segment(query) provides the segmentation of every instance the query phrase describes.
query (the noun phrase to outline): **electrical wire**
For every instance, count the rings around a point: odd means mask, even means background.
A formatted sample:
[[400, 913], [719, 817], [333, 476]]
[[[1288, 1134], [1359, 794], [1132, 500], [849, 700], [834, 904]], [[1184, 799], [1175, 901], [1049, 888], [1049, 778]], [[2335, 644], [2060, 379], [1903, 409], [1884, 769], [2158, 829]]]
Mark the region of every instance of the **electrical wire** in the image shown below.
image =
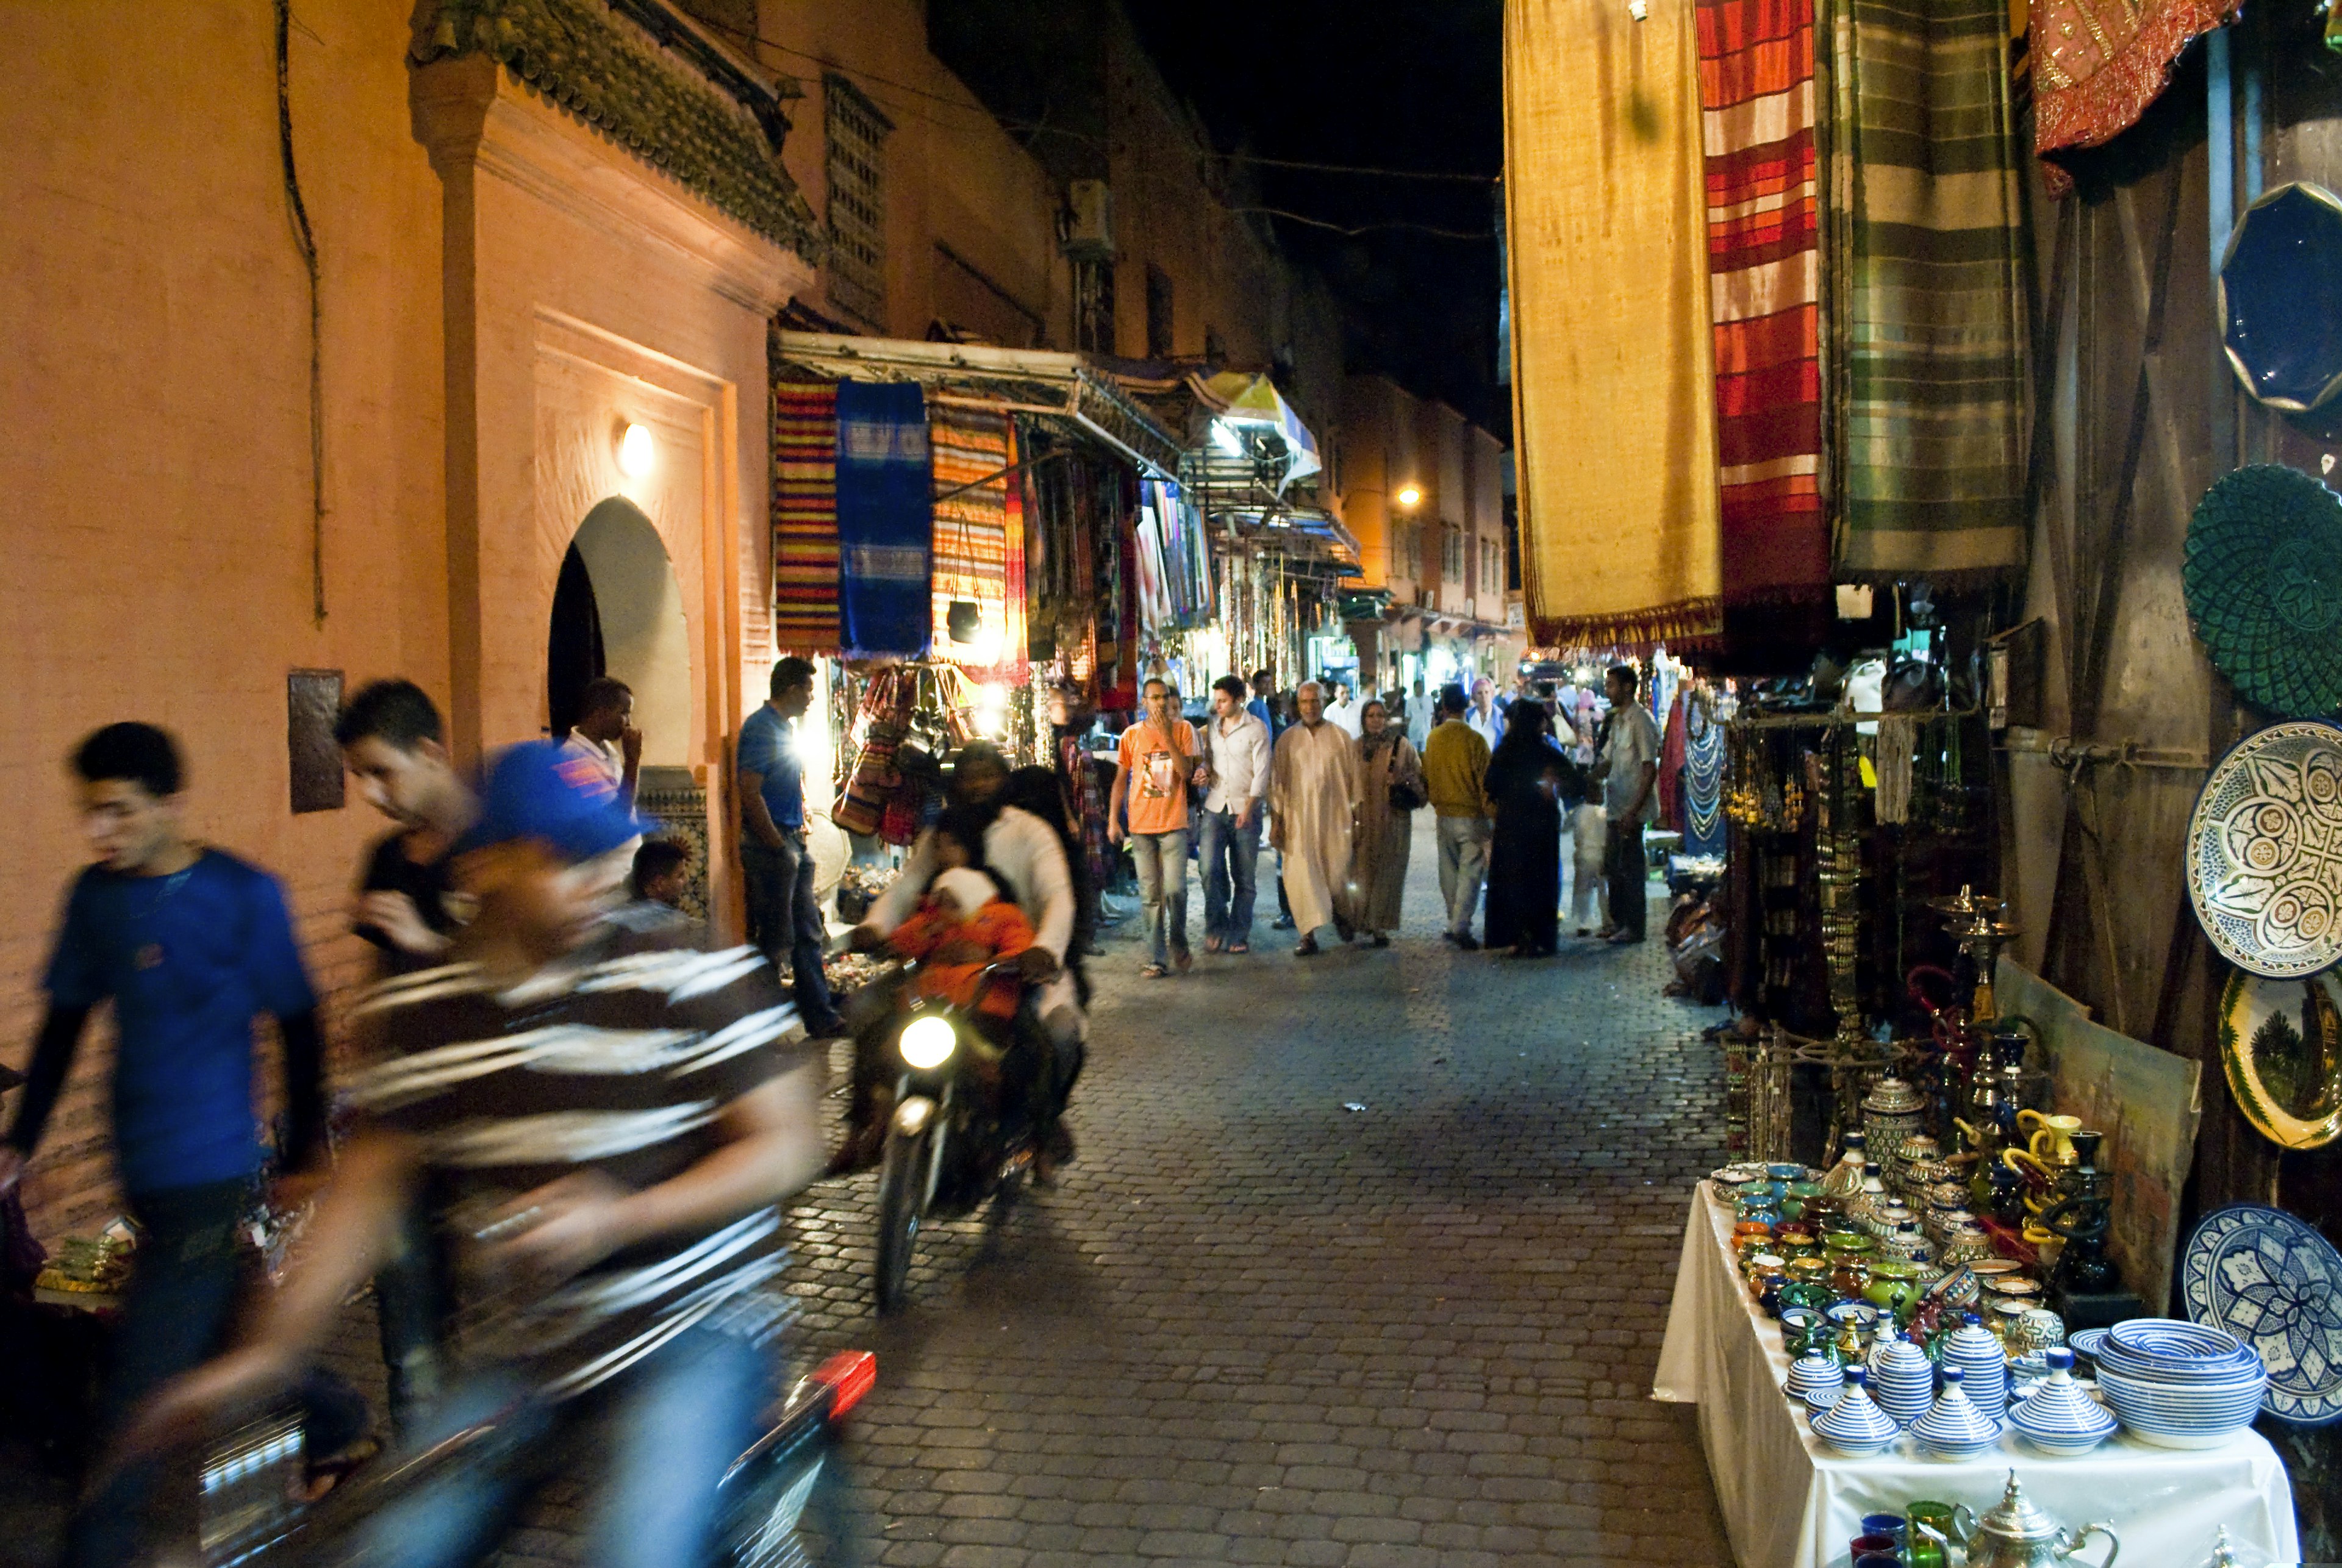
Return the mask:
[[1370, 233], [1385, 231], [1405, 231], [1456, 240], [1486, 242], [1496, 238], [1493, 230], [1464, 231], [1406, 220], [1387, 220], [1350, 226], [1277, 208], [1260, 206], [1240, 206], [1226, 209], [1234, 214], [1257, 215], [1281, 218], [1348, 237], [1359, 237]]
[[322, 401], [320, 273], [318, 251], [298, 181], [289, 111], [289, 0], [275, 0], [275, 90], [282, 175], [295, 241], [307, 274], [310, 336], [309, 397], [313, 518], [311, 558], [314, 624], [322, 629], [326, 618], [323, 554], [325, 508], [322, 463], [324, 427]]

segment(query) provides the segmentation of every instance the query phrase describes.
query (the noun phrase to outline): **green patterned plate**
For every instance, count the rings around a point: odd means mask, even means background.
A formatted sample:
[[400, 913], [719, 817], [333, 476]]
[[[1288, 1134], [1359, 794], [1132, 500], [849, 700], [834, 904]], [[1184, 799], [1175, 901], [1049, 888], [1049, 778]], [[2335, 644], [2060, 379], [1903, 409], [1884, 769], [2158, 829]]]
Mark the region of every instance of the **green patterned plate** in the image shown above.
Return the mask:
[[2278, 464], [2239, 468], [2211, 485], [2196, 509], [2186, 543], [2183, 581], [2189, 615], [2213, 662], [2252, 704], [2280, 718], [2318, 717], [2342, 711], [2342, 498], [2313, 476]]

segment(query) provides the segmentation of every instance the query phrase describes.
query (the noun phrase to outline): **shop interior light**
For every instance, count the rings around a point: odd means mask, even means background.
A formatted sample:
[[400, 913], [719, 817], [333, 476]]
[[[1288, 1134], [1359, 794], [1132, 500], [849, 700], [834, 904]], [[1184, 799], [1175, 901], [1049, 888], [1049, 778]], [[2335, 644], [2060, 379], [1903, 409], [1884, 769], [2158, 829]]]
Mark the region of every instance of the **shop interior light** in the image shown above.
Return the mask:
[[646, 426], [630, 423], [625, 426], [618, 445], [618, 463], [623, 473], [632, 479], [646, 477], [656, 465], [656, 451], [654, 437]]
[[1226, 420], [1214, 420], [1212, 427], [1212, 435], [1216, 444], [1226, 454], [1232, 456], [1241, 456], [1244, 449], [1241, 439], [1231, 424]]
[[1410, 507], [1416, 505], [1421, 501], [1422, 492], [1418, 486], [1411, 484], [1401, 486], [1395, 498], [1401, 506]]

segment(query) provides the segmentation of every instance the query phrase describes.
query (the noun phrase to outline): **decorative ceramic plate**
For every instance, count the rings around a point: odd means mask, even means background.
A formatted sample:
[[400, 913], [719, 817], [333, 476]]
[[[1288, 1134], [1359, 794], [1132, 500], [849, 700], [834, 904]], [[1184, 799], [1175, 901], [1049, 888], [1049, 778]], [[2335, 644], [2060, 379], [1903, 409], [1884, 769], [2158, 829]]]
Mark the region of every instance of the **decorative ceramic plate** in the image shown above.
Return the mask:
[[2227, 1077], [2238, 1105], [2264, 1136], [2289, 1150], [2322, 1147], [2342, 1134], [2342, 970], [2332, 970], [2306, 980], [2277, 980], [2234, 974], [2227, 982], [2222, 1000], [2219, 1040]]
[[2332, 714], [2342, 704], [2342, 497], [2310, 474], [2275, 464], [2239, 468], [2213, 484], [2197, 504], [2187, 535], [2182, 581], [2190, 618], [2211, 659], [2249, 701], [2280, 717], [2307, 718]]
[[2237, 224], [2222, 258], [2217, 282], [2225, 352], [2249, 395], [2267, 405], [2291, 413], [2314, 409], [2342, 390], [2342, 199], [2319, 185], [2297, 182], [2278, 186], [2256, 199]]
[[2317, 721], [2276, 724], [2245, 738], [2214, 766], [2191, 815], [2187, 844], [2188, 890], [2197, 915], [2216, 949], [2236, 967], [2268, 978], [2302, 978], [2324, 970], [2342, 957], [2342, 728]]
[[2287, 1423], [2317, 1427], [2342, 1419], [2342, 1256], [2319, 1233], [2291, 1214], [2260, 1204], [2240, 1204], [2217, 1211], [2200, 1222], [2181, 1251], [2180, 1293], [2190, 1319], [2225, 1330], [2257, 1351], [2269, 1378], [2263, 1408]]

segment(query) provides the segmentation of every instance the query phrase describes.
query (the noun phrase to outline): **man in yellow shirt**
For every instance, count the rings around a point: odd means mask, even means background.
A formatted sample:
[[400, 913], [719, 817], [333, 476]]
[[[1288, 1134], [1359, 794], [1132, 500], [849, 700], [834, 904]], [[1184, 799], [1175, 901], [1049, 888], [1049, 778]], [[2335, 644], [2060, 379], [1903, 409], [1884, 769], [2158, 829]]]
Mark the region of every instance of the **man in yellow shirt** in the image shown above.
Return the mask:
[[1440, 885], [1448, 913], [1448, 926], [1442, 935], [1466, 952], [1476, 951], [1481, 944], [1472, 935], [1472, 922], [1486, 871], [1494, 811], [1485, 794], [1484, 783], [1491, 752], [1487, 742], [1466, 720], [1467, 699], [1460, 686], [1450, 685], [1440, 691], [1439, 719], [1422, 749], [1423, 768], [1429, 801], [1435, 811]]

